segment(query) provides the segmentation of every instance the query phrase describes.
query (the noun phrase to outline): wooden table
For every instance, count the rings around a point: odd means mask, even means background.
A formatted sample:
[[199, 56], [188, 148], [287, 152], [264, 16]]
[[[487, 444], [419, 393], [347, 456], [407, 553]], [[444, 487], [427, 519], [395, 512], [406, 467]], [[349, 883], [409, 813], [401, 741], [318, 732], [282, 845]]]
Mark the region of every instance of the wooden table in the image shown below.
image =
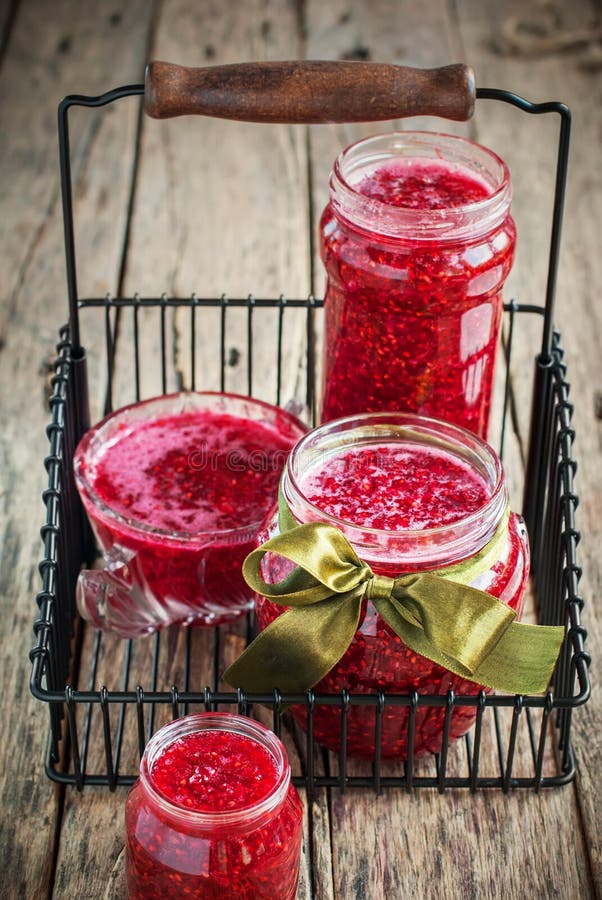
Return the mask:
[[[537, 2], [370, 0], [212, 2], [208, 0], [55, 0], [1, 0], [0, 96], [2, 156], [0, 359], [2, 393], [3, 528], [1, 584], [2, 686], [1, 802], [4, 813], [0, 840], [2, 897], [111, 898], [123, 896], [123, 790], [57, 788], [42, 770], [48, 714], [28, 690], [41, 523], [49, 372], [58, 328], [67, 317], [55, 125], [56, 102], [68, 92], [96, 94], [116, 85], [141, 81], [145, 62], [151, 57], [198, 65], [254, 59], [363, 58], [426, 66], [464, 59], [475, 65], [478, 85], [509, 88], [534, 100], [561, 99], [574, 110], [574, 131], [556, 320], [563, 333], [576, 411], [582, 586], [594, 673], [602, 652], [602, 626], [595, 605], [602, 583], [600, 556], [602, 492], [602, 329], [600, 228], [602, 224], [600, 6], [588, 0]], [[271, 127], [194, 119], [160, 123], [139, 119], [136, 103], [128, 102], [102, 115], [75, 115], [72, 140], [81, 293], [216, 295], [302, 296], [322, 290], [321, 266], [315, 250], [315, 224], [326, 198], [328, 169], [340, 147], [383, 126]], [[299, 898], [498, 897], [597, 897], [602, 891], [602, 852], [599, 835], [602, 706], [596, 689], [590, 703], [575, 714], [573, 731], [578, 770], [574, 784], [540, 793], [401, 792], [323, 791], [309, 804]], [[541, 303], [546, 263], [556, 122], [540, 120], [536, 126], [513, 111], [484, 103], [469, 126], [420, 120], [411, 125], [468, 134], [496, 149], [511, 164], [520, 246], [508, 293], [527, 303]], [[520, 373], [514, 382], [517, 434], [508, 464], [514, 492], [518, 489], [530, 396]], [[228, 386], [244, 390], [246, 362], [243, 335], [234, 329], [229, 345]], [[170, 387], [186, 376], [182, 350], [184, 321], [169, 321]], [[99, 359], [91, 358], [90, 377], [93, 417], [99, 418], [105, 386]], [[294, 333], [282, 399], [292, 396], [299, 384]], [[118, 359], [115, 403], [128, 394], [127, 350]], [[258, 382], [268, 373], [268, 332], [254, 359]], [[177, 677], [181, 639], [175, 634], [168, 642], [170, 676]], [[518, 344], [519, 371], [528, 373], [532, 352], [526, 336]], [[102, 341], [101, 320], [83, 317], [88, 342]], [[226, 655], [241, 645], [235, 629], [225, 642]], [[143, 348], [152, 364], [153, 337], [143, 334]], [[151, 363], [144, 393], [156, 390]], [[109, 644], [102, 663], [109, 672], [113, 653]], [[517, 18], [541, 27], [516, 30]], [[128, 337], [125, 323], [118, 351]]]

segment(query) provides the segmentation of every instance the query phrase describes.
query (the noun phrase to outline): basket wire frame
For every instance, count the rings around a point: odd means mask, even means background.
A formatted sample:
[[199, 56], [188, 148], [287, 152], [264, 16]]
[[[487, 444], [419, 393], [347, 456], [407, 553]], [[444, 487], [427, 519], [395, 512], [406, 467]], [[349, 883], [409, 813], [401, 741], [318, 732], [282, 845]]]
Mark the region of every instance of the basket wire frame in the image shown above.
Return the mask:
[[[95, 97], [67, 97], [59, 107], [59, 132], [70, 320], [60, 333], [48, 433], [46, 520], [41, 530], [44, 549], [32, 661], [31, 690], [48, 708], [51, 722], [45, 771], [60, 784], [117, 786], [134, 782], [138, 768], [121, 762], [125, 736], [135, 730], [138, 758], [154, 730], [159, 709], [175, 718], [194, 709], [214, 710], [220, 707], [251, 715], [254, 703], [269, 707], [274, 732], [281, 734], [283, 710], [290, 702], [306, 705], [307, 732], [299, 738], [305, 768], [293, 781], [306, 789], [372, 787], [377, 793], [389, 788], [481, 789], [541, 788], [567, 784], [576, 774], [570, 736], [572, 711], [589, 699], [589, 657], [584, 648], [586, 632], [581, 623], [580, 570], [576, 560], [579, 535], [574, 521], [578, 502], [573, 486], [576, 465], [573, 455], [574, 431], [563, 350], [552, 320], [571, 115], [562, 103], [532, 104], [508, 92], [480, 89], [477, 97], [505, 101], [529, 113], [557, 113], [561, 121], [546, 300], [544, 306], [506, 304], [506, 375], [500, 445], [502, 455], [510, 414], [513, 335], [526, 315], [541, 317], [542, 345], [535, 361], [533, 411], [528, 451], [524, 510], [532, 546], [532, 571], [539, 622], [566, 625], [565, 641], [549, 692], [544, 696], [487, 695], [482, 691], [472, 696], [408, 694], [403, 695], [339, 693], [255, 694], [219, 691], [220, 628], [213, 629], [212, 682], [201, 691], [192, 689], [193, 629], [184, 629], [183, 683], [164, 689], [158, 673], [164, 633], [152, 636], [152, 653], [144, 683], [132, 683], [136, 641], [122, 641], [120, 688], [96, 685], [106, 635], [96, 632], [90, 658], [83, 653], [83, 629], [75, 610], [75, 586], [82, 564], [95, 558], [94, 540], [76, 490], [71, 463], [77, 442], [89, 426], [86, 352], [81, 344], [79, 310], [87, 308], [104, 318], [104, 352], [107, 380], [106, 413], [113, 408], [113, 368], [118, 324], [122, 316], [131, 315], [134, 400], [142, 400], [139, 318], [154, 310], [159, 320], [162, 393], [168, 385], [166, 315], [177, 307], [189, 311], [189, 390], [200, 389], [197, 340], [200, 319], [210, 309], [219, 309], [219, 389], [226, 389], [227, 325], [232, 310], [246, 316], [246, 389], [253, 395], [253, 350], [255, 319], [270, 310], [276, 314], [274, 402], [282, 403], [283, 333], [293, 309], [305, 316], [305, 359], [304, 400], [310, 422], [316, 423], [316, 316], [321, 314], [323, 300], [274, 298], [131, 297], [79, 299], [77, 289], [67, 114], [71, 105], [100, 106], [144, 91], [138, 84]], [[357, 774], [345, 751], [346, 717], [352, 705], [371, 705], [375, 711], [375, 755], [364, 774]], [[445, 708], [442, 750], [427, 761], [413, 759], [413, 745], [416, 711], [424, 706]], [[379, 752], [383, 716], [400, 707], [408, 709], [408, 760], [396, 766], [383, 762]], [[319, 705], [338, 706], [341, 718], [341, 751], [336, 755], [317, 757], [313, 739], [313, 713]], [[458, 707], [474, 707], [477, 720], [469, 733], [453, 745], [448, 741], [451, 718]], [[526, 736], [530, 771], [516, 772], [517, 746]], [[483, 772], [484, 740], [494, 741], [495, 770]], [[90, 749], [102, 741], [104, 766], [89, 766]], [[252, 635], [252, 620], [247, 617], [247, 641]]]

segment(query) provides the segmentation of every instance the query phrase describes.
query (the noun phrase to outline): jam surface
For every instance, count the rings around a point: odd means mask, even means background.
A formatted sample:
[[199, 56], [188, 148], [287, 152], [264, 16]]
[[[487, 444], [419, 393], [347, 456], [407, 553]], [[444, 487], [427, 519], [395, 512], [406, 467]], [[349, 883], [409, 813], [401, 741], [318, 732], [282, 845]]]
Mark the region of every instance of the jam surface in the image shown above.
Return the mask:
[[93, 578], [82, 582], [77, 604], [97, 626], [112, 628], [124, 637], [134, 637], [171, 624], [217, 625], [240, 616], [252, 606], [252, 594], [242, 578], [242, 562], [251, 549], [262, 518], [276, 498], [279, 477], [291, 447], [304, 431], [302, 425], [282, 410], [267, 408], [264, 421], [209, 408], [173, 412], [169, 405], [182, 402], [176, 395], [152, 415], [152, 408], [143, 419], [135, 407], [130, 415], [126, 409], [103, 442], [102, 428], [84, 453], [76, 453], [76, 474], [93, 489], [82, 491], [82, 498], [112, 581], [101, 595]]
[[[501, 289], [513, 261], [516, 228], [509, 214], [502, 224], [477, 237], [443, 240], [433, 236], [418, 239], [410, 230], [403, 238], [379, 235], [376, 215], [374, 230], [356, 228], [327, 205], [321, 220], [321, 255], [326, 271], [324, 366], [322, 421], [369, 411], [410, 411], [441, 418], [486, 436], [489, 417], [494, 366], [502, 309]], [[490, 194], [490, 188], [468, 171], [441, 162], [421, 160], [379, 166], [355, 185], [356, 192], [394, 208], [430, 211], [434, 222], [449, 209], [483, 200]]]
[[393, 206], [414, 209], [438, 210], [477, 202], [490, 196], [491, 192], [486, 184], [464, 170], [456, 168], [441, 162], [429, 160], [412, 159], [380, 167], [360, 181], [354, 188], [365, 196]]
[[456, 457], [429, 449], [417, 448], [410, 443], [392, 442], [344, 450], [329, 456], [324, 465], [312, 467], [301, 480], [301, 489], [308, 500], [330, 515], [354, 524], [390, 531], [405, 529], [417, 530], [450, 524], [481, 508], [489, 497], [486, 483], [473, 468]]
[[184, 809], [209, 812], [238, 810], [258, 803], [272, 792], [277, 782], [277, 773], [275, 760], [269, 752], [257, 742], [248, 737], [231, 732], [202, 730], [184, 736], [171, 743], [154, 763], [151, 772], [151, 777], [155, 787], [165, 798]]
[[291, 442], [290, 438], [265, 424], [207, 410], [198, 410], [129, 424], [117, 439], [109, 443], [96, 464], [93, 482], [95, 492], [109, 508], [125, 517], [159, 529], [190, 533], [225, 529], [260, 521], [274, 492]]

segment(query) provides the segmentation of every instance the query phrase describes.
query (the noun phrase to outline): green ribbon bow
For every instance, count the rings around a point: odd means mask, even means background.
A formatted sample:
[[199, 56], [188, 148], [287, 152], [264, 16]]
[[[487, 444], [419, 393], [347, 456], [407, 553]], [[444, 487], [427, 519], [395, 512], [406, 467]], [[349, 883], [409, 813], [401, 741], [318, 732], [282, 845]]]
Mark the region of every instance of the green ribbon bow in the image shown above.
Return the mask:
[[[298, 525], [281, 499], [280, 512], [281, 533], [250, 553], [243, 565], [243, 576], [251, 589], [287, 609], [258, 636], [224, 674], [226, 681], [251, 693], [268, 693], [277, 688], [284, 693], [301, 693], [319, 682], [343, 656], [357, 631], [364, 599], [371, 601], [380, 616], [412, 651], [479, 685], [514, 694], [542, 693], [546, 690], [562, 645], [564, 627], [518, 624], [514, 611], [498, 599], [467, 584], [495, 560], [506, 535], [507, 514], [489, 543], [470, 560], [441, 570], [403, 575], [394, 579], [377, 575], [357, 555], [341, 531], [321, 521]], [[296, 565], [280, 583], [268, 584], [261, 576], [261, 560], [266, 553], [278, 554]]]

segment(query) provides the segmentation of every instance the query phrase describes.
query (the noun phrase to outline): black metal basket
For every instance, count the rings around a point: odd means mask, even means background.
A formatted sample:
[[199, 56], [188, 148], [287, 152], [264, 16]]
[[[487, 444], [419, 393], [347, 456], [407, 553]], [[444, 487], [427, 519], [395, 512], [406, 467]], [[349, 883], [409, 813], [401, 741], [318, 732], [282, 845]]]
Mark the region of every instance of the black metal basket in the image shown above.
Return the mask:
[[[570, 129], [570, 112], [560, 103], [533, 104], [505, 91], [479, 89], [476, 97], [507, 102], [529, 113], [558, 113], [561, 122], [546, 301], [541, 307], [511, 302], [505, 308], [506, 381], [501, 426], [501, 454], [512, 407], [513, 336], [527, 316], [538, 317], [542, 326], [541, 346], [533, 349], [533, 415], [528, 449], [524, 510], [532, 546], [532, 570], [536, 613], [540, 623], [565, 625], [566, 636], [550, 689], [545, 696], [476, 695], [470, 696], [407, 694], [341, 694], [259, 695], [220, 690], [218, 665], [231, 640], [240, 650], [251, 634], [252, 622], [233, 629], [171, 629], [137, 641], [122, 640], [83, 626], [75, 610], [75, 586], [80, 568], [95, 556], [94, 542], [73, 481], [72, 460], [76, 445], [89, 424], [86, 356], [104, 355], [108, 387], [105, 411], [112, 410], [116, 329], [129, 321], [133, 365], [130, 401], [141, 399], [140, 317], [157, 329], [162, 391], [167, 392], [166, 322], [176, 308], [184, 309], [189, 331], [188, 389], [203, 389], [195, 336], [204, 316], [218, 309], [220, 346], [218, 374], [220, 389], [226, 388], [228, 323], [233, 316], [245, 317], [248, 394], [253, 394], [253, 334], [258, 318], [274, 327], [273, 402], [281, 403], [284, 333], [290, 317], [304, 318], [305, 346], [304, 399], [310, 421], [315, 421], [315, 318], [321, 314], [322, 300], [199, 298], [78, 298], [76, 280], [67, 111], [73, 106], [98, 107], [145, 90], [137, 84], [94, 97], [68, 96], [58, 109], [70, 320], [60, 333], [49, 424], [48, 487], [44, 494], [46, 521], [41, 530], [44, 546], [32, 663], [31, 689], [48, 706], [51, 727], [45, 769], [52, 780], [78, 786], [131, 784], [136, 777], [139, 758], [158, 721], [199, 710], [228, 709], [249, 714], [268, 707], [272, 728], [287, 735], [300, 759], [294, 781], [312, 791], [320, 787], [422, 788], [540, 788], [567, 784], [576, 774], [571, 739], [571, 712], [588, 700], [590, 690], [576, 555], [580, 534], [576, 531], [572, 413], [559, 335], [553, 330], [552, 315]], [[436, 755], [394, 763], [382, 761], [377, 748], [374, 760], [358, 763], [345, 753], [345, 716], [353, 704], [375, 708], [375, 747], [379, 747], [382, 717], [408, 708], [408, 745], [411, 749], [416, 711], [424, 706], [445, 708], [443, 746]], [[341, 709], [342, 750], [329, 755], [312, 742], [313, 712], [323, 703]], [[85, 307], [104, 324], [104, 346], [82, 348], [78, 312]], [[454, 709], [474, 707], [477, 719], [471, 732], [455, 743], [448, 740]], [[288, 721], [285, 706], [292, 702], [306, 704], [308, 727], [302, 734]], [[164, 659], [170, 658], [169, 673], [180, 676], [165, 683]], [[102, 672], [108, 654], [111, 670]]]

